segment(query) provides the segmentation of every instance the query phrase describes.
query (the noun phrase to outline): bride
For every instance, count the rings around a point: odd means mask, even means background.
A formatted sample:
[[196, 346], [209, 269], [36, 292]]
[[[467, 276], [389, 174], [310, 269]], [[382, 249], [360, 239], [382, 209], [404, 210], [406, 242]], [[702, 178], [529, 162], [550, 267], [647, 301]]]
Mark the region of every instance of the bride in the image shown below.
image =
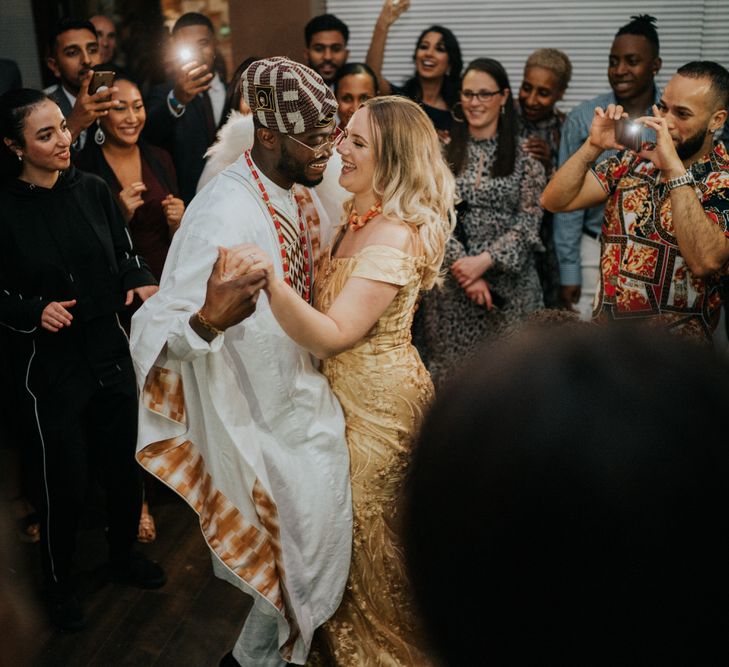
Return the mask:
[[400, 96], [370, 99], [354, 114], [337, 147], [343, 165], [339, 183], [353, 195], [346, 208], [350, 212], [331, 248], [322, 255], [315, 284], [315, 309], [310, 306], [276, 274], [270, 259], [257, 246], [242, 246], [239, 251], [248, 253], [254, 269], [265, 268], [269, 277], [266, 293], [276, 319], [291, 338], [323, 360], [322, 369], [343, 408], [350, 456], [354, 523], [353, 559], [344, 598], [336, 614], [322, 627], [323, 651], [330, 653], [329, 661], [339, 665], [428, 665], [430, 660], [423, 654], [410, 601], [399, 536], [399, 494], [410, 457], [411, 444], [434, 392], [431, 380], [411, 342], [410, 328], [419, 291], [432, 288], [438, 279], [445, 243], [454, 225], [454, 180], [441, 154], [433, 124], [418, 105]]

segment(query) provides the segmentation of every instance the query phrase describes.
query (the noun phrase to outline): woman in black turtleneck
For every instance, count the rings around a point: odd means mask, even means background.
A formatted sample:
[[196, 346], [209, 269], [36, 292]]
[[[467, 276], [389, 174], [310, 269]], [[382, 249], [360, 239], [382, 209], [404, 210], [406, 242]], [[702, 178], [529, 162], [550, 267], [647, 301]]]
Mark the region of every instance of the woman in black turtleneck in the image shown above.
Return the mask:
[[86, 488], [88, 467], [97, 463], [107, 494], [109, 554], [113, 573], [121, 580], [148, 588], [164, 584], [164, 573], [158, 565], [132, 552], [142, 500], [140, 482], [134, 457], [137, 413], [136, 382], [126, 339], [116, 314], [137, 295], [143, 300], [157, 292], [156, 282], [143, 261], [134, 253], [122, 216], [103, 180], [70, 167], [70, 135], [59, 107], [39, 91], [20, 89], [0, 96], [0, 134], [3, 138], [0, 189], [0, 323], [25, 345], [10, 346], [9, 354], [25, 352], [23, 380], [33, 414], [31, 429], [37, 434], [39, 473], [41, 477], [41, 550], [52, 621], [64, 630], [78, 630], [86, 623], [71, 576], [78, 514]]

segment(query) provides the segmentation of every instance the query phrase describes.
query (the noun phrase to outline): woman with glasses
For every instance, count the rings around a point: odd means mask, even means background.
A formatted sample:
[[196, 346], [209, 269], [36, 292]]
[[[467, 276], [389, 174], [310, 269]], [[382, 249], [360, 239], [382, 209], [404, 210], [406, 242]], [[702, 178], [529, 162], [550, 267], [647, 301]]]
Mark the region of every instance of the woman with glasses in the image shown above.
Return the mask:
[[321, 629], [326, 665], [430, 665], [412, 612], [398, 535], [398, 501], [410, 456], [412, 440], [433, 394], [432, 382], [411, 342], [410, 327], [419, 292], [430, 289], [438, 279], [445, 246], [453, 224], [454, 179], [445, 162], [432, 124], [420, 107], [406, 98], [389, 96], [370, 99], [355, 112], [337, 148], [344, 164], [339, 182], [351, 193], [346, 220], [330, 249], [322, 255], [315, 284], [315, 309], [306, 303], [276, 275], [270, 259], [254, 246], [241, 249], [259, 262], [250, 269], [265, 268], [269, 277], [267, 291], [272, 312], [288, 336], [323, 360], [321, 369], [343, 408], [350, 459], [354, 528], [352, 564], [341, 607]]
[[405, 96], [419, 103], [433, 123], [441, 140], [447, 143], [453, 121], [449, 110], [458, 100], [459, 79], [462, 66], [461, 50], [457, 38], [449, 29], [438, 25], [431, 26], [422, 31], [416, 43], [413, 59], [416, 73], [401, 86], [396, 86], [382, 77], [385, 48], [390, 28], [399, 17], [410, 5], [409, 0], [385, 0], [380, 14], [376, 22], [366, 60], [380, 82], [380, 91], [382, 95], [397, 94]]
[[459, 102], [454, 109], [455, 124], [445, 153], [456, 176], [457, 191], [460, 198], [458, 228], [448, 244], [444, 264], [449, 269], [443, 286], [425, 295], [421, 304], [421, 317], [418, 343], [437, 387], [446, 381], [449, 374], [468, 359], [482, 341], [499, 335], [543, 305], [541, 288], [535, 265], [534, 253], [541, 248], [539, 229], [542, 213], [538, 200], [545, 185], [544, 168], [523, 150], [519, 140], [517, 118], [507, 74], [501, 64], [492, 59], [482, 58], [470, 62], [462, 78]]

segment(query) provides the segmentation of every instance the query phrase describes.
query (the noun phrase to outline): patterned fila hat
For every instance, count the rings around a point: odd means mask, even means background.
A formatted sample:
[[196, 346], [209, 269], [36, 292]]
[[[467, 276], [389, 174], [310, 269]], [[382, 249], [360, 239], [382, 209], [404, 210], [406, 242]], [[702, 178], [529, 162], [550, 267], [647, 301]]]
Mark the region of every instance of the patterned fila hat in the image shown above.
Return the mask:
[[337, 104], [333, 93], [316, 72], [308, 67], [284, 57], [274, 57], [253, 62], [241, 76], [242, 95], [261, 124], [270, 129], [286, 134], [299, 134], [327, 125], [332, 121], [337, 109]]

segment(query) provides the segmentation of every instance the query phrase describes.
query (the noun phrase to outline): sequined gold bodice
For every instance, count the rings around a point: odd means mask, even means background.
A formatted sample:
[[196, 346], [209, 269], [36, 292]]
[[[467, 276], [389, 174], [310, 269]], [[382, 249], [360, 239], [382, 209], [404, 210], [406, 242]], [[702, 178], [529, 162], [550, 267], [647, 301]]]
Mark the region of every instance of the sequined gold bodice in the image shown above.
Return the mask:
[[350, 277], [365, 278], [400, 286], [394, 300], [364, 338], [352, 348], [324, 362], [322, 369], [344, 410], [351, 471], [354, 527], [352, 565], [342, 604], [332, 619], [323, 626], [319, 637], [323, 658], [315, 652], [312, 663], [345, 666], [428, 666], [431, 660], [421, 651], [423, 645], [412, 609], [399, 537], [399, 501], [412, 443], [433, 393], [431, 380], [410, 340], [412, 318], [421, 283], [423, 260], [387, 246], [371, 245], [349, 258], [331, 258], [328, 252], [323, 254], [315, 286], [315, 306], [326, 313]]

